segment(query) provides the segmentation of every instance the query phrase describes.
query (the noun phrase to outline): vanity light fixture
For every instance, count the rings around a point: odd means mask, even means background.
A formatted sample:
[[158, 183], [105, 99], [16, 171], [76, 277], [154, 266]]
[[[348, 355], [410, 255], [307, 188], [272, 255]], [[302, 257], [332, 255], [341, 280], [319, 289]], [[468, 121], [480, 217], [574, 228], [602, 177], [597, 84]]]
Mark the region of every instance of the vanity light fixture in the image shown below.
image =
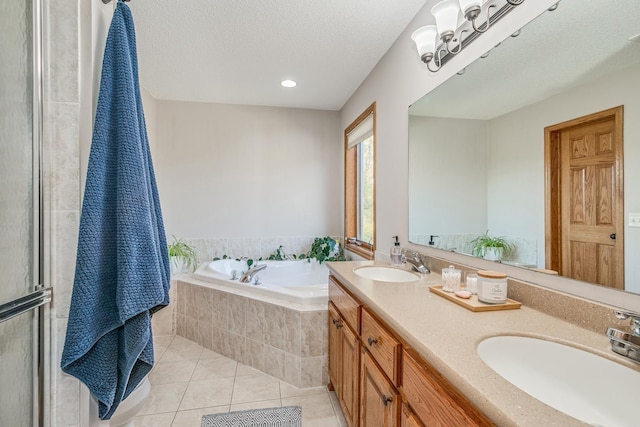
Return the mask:
[[[487, 31], [492, 24], [507, 14], [515, 7], [522, 4], [525, 0], [443, 0], [433, 6], [430, 13], [435, 17], [436, 24], [422, 27], [413, 32], [411, 38], [415, 43], [421, 59], [431, 72], [437, 72], [446, 61], [461, 51], [467, 45], [481, 34]], [[465, 38], [466, 33], [471, 33]]]
[[288, 88], [292, 88], [297, 86], [297, 82], [292, 80], [284, 80], [280, 83], [282, 87]]

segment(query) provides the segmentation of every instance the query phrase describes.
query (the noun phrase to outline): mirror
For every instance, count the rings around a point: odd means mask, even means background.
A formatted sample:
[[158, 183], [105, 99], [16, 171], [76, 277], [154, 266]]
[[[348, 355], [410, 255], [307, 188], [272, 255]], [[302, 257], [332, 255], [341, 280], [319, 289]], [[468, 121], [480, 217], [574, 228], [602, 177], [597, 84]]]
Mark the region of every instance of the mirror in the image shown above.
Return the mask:
[[640, 213], [640, 194], [632, 185], [640, 182], [640, 18], [640, 3], [636, 0], [606, 1], [562, 0], [554, 12], [546, 12], [523, 28], [519, 36], [508, 38], [490, 52], [488, 57], [476, 60], [460, 75], [455, 75], [409, 107], [409, 240], [413, 243], [471, 255], [473, 250], [472, 240], [488, 230], [490, 236], [504, 236], [513, 250], [501, 261], [525, 268], [544, 269], [551, 265], [545, 254], [545, 128], [615, 107], [623, 106], [623, 195], [624, 223], [621, 228], [624, 240], [624, 290], [640, 294], [640, 228], [634, 227], [634, 214]]

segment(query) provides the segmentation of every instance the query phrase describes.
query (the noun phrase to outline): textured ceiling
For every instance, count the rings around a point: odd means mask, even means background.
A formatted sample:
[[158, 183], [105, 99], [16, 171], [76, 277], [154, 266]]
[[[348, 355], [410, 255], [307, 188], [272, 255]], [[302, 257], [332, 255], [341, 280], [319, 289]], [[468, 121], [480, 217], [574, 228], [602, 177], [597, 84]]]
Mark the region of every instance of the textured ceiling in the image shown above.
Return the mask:
[[518, 37], [508, 39], [492, 50], [487, 59], [479, 59], [469, 66], [464, 74], [455, 76], [411, 106], [411, 114], [415, 115], [488, 120], [547, 98], [562, 91], [587, 83], [592, 80], [640, 62], [640, 43], [629, 41], [630, 37], [640, 34], [640, 0], [588, 0], [562, 0], [555, 12], [547, 12], [526, 26]]
[[[353, 93], [423, 5], [425, 0], [194, 0], [180, 2], [175, 0], [133, 0], [129, 4], [135, 20], [141, 84], [154, 98], [159, 99], [339, 110]], [[295, 79], [299, 85], [293, 89], [281, 88], [280, 80]]]

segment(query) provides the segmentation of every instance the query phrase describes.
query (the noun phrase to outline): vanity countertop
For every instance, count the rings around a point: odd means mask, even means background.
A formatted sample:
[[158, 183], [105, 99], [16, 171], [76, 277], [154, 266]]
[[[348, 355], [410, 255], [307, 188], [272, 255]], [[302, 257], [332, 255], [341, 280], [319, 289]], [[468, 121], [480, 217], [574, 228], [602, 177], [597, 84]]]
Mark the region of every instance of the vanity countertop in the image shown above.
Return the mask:
[[[529, 308], [524, 305], [519, 309], [481, 312], [472, 312], [430, 291], [428, 286], [441, 284], [441, 276], [434, 273], [422, 276], [419, 282], [405, 283], [381, 282], [363, 278], [354, 273], [354, 268], [382, 263], [367, 261], [328, 262], [329, 269], [347, 288], [384, 321], [411, 347], [415, 350], [484, 413], [499, 426], [582, 426], [586, 424], [558, 411], [530, 396], [501, 377], [480, 359], [476, 351], [477, 345], [486, 338], [498, 335], [519, 335], [543, 338], [584, 349], [639, 371], [638, 365], [611, 351], [608, 338], [603, 334], [595, 333], [568, 322]], [[585, 371], [585, 375], [599, 375]]]

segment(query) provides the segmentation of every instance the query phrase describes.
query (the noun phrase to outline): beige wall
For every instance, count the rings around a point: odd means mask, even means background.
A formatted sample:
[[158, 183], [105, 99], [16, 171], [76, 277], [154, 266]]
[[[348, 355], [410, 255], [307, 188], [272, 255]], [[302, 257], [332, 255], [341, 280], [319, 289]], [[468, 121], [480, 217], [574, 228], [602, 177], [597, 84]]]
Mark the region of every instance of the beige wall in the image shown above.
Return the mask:
[[341, 151], [338, 112], [314, 110], [170, 101], [157, 101], [155, 156], [154, 161], [167, 234], [188, 238], [214, 238], [312, 236], [339, 235], [341, 219], [337, 206], [341, 201], [342, 177], [339, 170]]
[[412, 116], [408, 123], [411, 142], [409, 150], [409, 228], [411, 241], [422, 243], [432, 235], [481, 234], [487, 229], [486, 199], [487, 195], [487, 126], [486, 121]]

